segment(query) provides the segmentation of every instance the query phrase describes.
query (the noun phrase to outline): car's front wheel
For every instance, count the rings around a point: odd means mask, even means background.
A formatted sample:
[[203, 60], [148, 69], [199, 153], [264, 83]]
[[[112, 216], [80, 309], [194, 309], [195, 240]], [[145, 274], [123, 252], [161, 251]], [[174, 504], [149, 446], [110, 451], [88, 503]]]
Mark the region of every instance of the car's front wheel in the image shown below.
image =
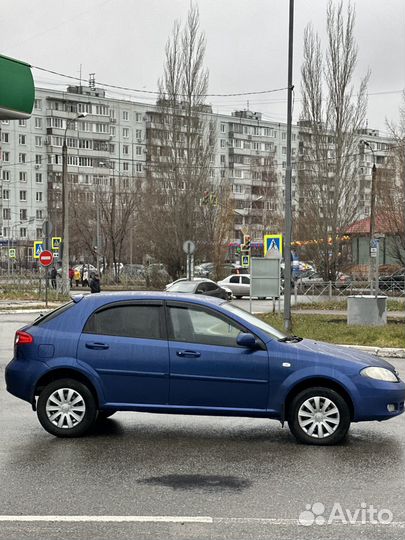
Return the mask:
[[80, 382], [73, 379], [60, 379], [50, 383], [44, 387], [39, 396], [37, 404], [37, 413], [39, 421], [46, 431], [58, 437], [77, 437], [81, 436], [88, 431], [95, 421], [97, 416], [97, 410], [96, 401], [92, 393], [87, 386]]
[[299, 393], [293, 400], [289, 409], [289, 415], [288, 422], [291, 431], [298, 441], [303, 443], [317, 445], [333, 445], [342, 441], [346, 435], [351, 423], [351, 418], [350, 409], [345, 399], [337, 392], [331, 389], [322, 387], [313, 387], [305, 390]]

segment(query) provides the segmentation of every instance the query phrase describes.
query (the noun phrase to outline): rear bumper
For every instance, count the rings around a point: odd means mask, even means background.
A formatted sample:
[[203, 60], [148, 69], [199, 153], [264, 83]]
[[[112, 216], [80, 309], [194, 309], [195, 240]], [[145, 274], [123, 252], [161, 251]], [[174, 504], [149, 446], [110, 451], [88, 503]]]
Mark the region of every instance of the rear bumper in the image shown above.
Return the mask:
[[17, 397], [30, 403], [33, 401], [36, 381], [45, 373], [49, 371], [49, 367], [41, 361], [29, 362], [22, 360], [13, 359], [5, 368], [5, 376], [6, 388], [8, 392]]

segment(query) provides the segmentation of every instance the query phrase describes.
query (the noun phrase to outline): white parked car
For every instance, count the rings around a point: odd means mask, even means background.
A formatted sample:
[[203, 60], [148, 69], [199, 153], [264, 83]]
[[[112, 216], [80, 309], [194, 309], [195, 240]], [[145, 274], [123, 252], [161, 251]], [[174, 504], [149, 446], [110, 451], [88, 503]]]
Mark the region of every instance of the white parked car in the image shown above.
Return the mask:
[[[250, 274], [232, 274], [227, 277], [223, 280], [217, 283], [222, 287], [226, 287], [232, 291], [233, 296], [238, 299], [250, 295]], [[263, 300], [267, 297], [258, 297], [259, 300]]]

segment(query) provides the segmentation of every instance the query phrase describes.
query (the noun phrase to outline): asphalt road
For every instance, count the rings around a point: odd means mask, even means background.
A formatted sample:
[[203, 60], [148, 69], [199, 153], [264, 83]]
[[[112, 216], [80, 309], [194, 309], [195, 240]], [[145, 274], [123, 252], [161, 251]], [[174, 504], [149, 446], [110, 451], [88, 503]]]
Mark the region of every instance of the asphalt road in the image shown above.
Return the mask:
[[[344, 445], [331, 448], [298, 445], [287, 429], [272, 421], [237, 418], [212, 418], [126, 413], [119, 413], [98, 426], [89, 437], [73, 440], [56, 439], [42, 429], [29, 405], [6, 393], [4, 383], [4, 366], [11, 357], [14, 330], [33, 318], [32, 314], [7, 314], [0, 316], [0, 539], [139, 539], [263, 539], [403, 539], [405, 535], [405, 415], [389, 422], [354, 424]], [[392, 512], [392, 524], [348, 524], [348, 511], [364, 510], [361, 504]], [[325, 506], [322, 516], [328, 521], [334, 506], [335, 516], [342, 510], [340, 522], [305, 525], [299, 523], [300, 514], [317, 501]], [[405, 374], [405, 361], [399, 360], [395, 365]], [[314, 508], [322, 512], [322, 505]]]

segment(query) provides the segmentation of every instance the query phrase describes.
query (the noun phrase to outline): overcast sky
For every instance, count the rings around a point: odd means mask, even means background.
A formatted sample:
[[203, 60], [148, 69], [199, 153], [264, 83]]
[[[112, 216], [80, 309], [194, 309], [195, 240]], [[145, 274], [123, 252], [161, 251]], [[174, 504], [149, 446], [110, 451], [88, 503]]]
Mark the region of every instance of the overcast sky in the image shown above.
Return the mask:
[[[83, 78], [87, 81], [89, 73], [96, 72], [96, 81], [140, 89], [155, 90], [162, 71], [164, 46], [175, 19], [185, 20], [190, 0], [1, 0], [0, 37], [0, 53], [26, 61], [33, 65], [78, 77], [81, 63]], [[288, 0], [199, 0], [201, 28], [205, 31], [207, 40], [206, 63], [210, 73], [209, 93], [231, 93], [264, 90], [287, 87]], [[355, 33], [359, 48], [359, 55], [355, 85], [370, 67], [368, 126], [384, 131], [386, 118], [396, 121], [405, 83], [405, 0], [353, 0], [357, 15]], [[297, 120], [300, 110], [300, 71], [304, 28], [310, 21], [323, 38], [325, 34], [326, 0], [295, 0], [294, 77], [295, 89], [294, 119]], [[226, 112], [247, 107], [247, 99], [251, 110], [264, 112], [264, 119], [286, 121], [286, 91], [276, 93], [246, 97], [219, 97], [210, 99], [215, 111]], [[64, 89], [67, 80], [33, 69], [36, 86]], [[113, 96], [131, 98], [131, 93], [122, 91]], [[152, 100], [145, 95], [137, 94], [137, 101]]]

